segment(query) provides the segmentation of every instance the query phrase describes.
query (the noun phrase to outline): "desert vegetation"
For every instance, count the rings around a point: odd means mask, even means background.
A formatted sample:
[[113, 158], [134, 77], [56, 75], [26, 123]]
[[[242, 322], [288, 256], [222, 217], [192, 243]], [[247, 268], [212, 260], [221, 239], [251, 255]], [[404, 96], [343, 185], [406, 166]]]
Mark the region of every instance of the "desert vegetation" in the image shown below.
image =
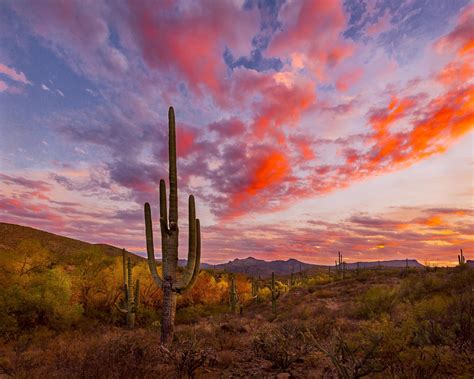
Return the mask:
[[[96, 248], [59, 257], [35, 241], [23, 241], [14, 249], [3, 249], [1, 256], [0, 330], [1, 336], [0, 370], [4, 376], [19, 377], [223, 377], [273, 376], [354, 378], [363, 377], [470, 377], [473, 372], [473, 329], [472, 322], [474, 273], [465, 263], [455, 268], [423, 269], [375, 269], [347, 270], [344, 274], [323, 269], [297, 276], [290, 287], [291, 276], [258, 278], [212, 270], [201, 270], [192, 288], [177, 297], [175, 336], [166, 346], [159, 343], [163, 294], [156, 286], [144, 259], [130, 260], [135, 280], [139, 280], [139, 305], [136, 309], [135, 329], [128, 329], [126, 319], [115, 305], [124, 306], [123, 263], [121, 256], [107, 257]], [[232, 287], [236, 293], [243, 312], [232, 312]]]

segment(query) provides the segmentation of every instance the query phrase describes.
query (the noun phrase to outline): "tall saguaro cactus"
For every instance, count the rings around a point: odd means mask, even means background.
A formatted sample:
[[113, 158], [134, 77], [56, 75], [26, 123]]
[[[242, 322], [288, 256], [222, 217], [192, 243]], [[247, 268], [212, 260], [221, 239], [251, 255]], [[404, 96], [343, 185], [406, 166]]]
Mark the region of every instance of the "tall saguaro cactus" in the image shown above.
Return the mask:
[[145, 213], [146, 239], [149, 268], [154, 282], [163, 289], [163, 304], [161, 328], [161, 340], [164, 345], [172, 341], [174, 333], [174, 322], [176, 311], [176, 302], [178, 294], [192, 287], [197, 278], [199, 272], [201, 251], [200, 222], [196, 217], [194, 196], [190, 194], [188, 203], [189, 219], [189, 236], [187, 264], [181, 277], [177, 277], [179, 231], [178, 224], [178, 197], [176, 151], [176, 135], [174, 110], [170, 106], [168, 115], [169, 121], [169, 182], [170, 186], [169, 207], [169, 216], [167, 210], [165, 181], [161, 178], [159, 191], [160, 203], [160, 220], [162, 255], [162, 262], [163, 278], [158, 275], [155, 260], [151, 211], [149, 203], [145, 203], [144, 209]]
[[123, 277], [123, 287], [124, 297], [119, 305], [116, 304], [117, 309], [121, 312], [126, 314], [127, 325], [129, 329], [133, 329], [135, 325], [135, 320], [136, 312], [138, 308], [139, 300], [139, 293], [140, 289], [139, 284], [139, 280], [137, 279], [135, 285], [133, 285], [132, 274], [132, 266], [130, 258], [126, 259], [126, 252], [124, 248], [122, 251]]

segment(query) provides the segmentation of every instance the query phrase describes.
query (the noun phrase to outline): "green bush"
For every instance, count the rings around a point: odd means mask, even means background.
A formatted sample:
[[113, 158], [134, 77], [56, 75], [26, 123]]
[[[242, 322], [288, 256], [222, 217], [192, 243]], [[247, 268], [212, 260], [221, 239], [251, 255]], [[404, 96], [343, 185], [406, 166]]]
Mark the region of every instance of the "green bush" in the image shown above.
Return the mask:
[[377, 286], [374, 286], [368, 289], [359, 299], [356, 306], [356, 314], [361, 317], [368, 319], [377, 317], [383, 314], [389, 314], [395, 302], [396, 296], [396, 289], [390, 287], [385, 285], [381, 285]]

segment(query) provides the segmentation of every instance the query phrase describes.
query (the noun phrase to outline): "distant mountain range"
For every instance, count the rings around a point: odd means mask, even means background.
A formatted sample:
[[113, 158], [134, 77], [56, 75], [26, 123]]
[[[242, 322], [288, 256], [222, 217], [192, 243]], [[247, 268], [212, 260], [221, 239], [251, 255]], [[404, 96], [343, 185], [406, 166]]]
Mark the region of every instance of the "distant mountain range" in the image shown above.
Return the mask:
[[[223, 270], [234, 273], [240, 273], [255, 276], [259, 275], [263, 277], [268, 276], [273, 272], [277, 275], [289, 275], [293, 272], [294, 273], [311, 269], [319, 269], [324, 268], [328, 269], [329, 265], [320, 265], [304, 263], [295, 259], [268, 261], [258, 259], [251, 257], [243, 259], [235, 259], [226, 263], [215, 265], [211, 265], [204, 263], [200, 264], [202, 268], [210, 268], [218, 270]], [[406, 260], [387, 260], [389, 261], [369, 262], [359, 262], [359, 268], [374, 268], [378, 266], [388, 268], [401, 268], [406, 267]], [[414, 259], [408, 259], [408, 266], [420, 268], [425, 267]], [[357, 262], [353, 263], [346, 263], [346, 270], [352, 270], [357, 269]]]
[[[22, 240], [36, 240], [52, 252], [58, 254], [67, 254], [74, 251], [86, 249], [94, 246], [102, 250], [104, 254], [111, 256], [116, 256], [120, 255], [122, 250], [113, 246], [102, 244], [91, 244], [77, 240], [57, 235], [36, 229], [19, 225], [4, 223], [0, 223], [0, 251], [6, 249], [15, 249]], [[239, 273], [256, 276], [268, 277], [273, 271], [277, 275], [287, 275], [313, 269], [328, 269], [328, 265], [319, 265], [302, 262], [295, 259], [268, 261], [258, 259], [251, 257], [243, 259], [235, 259], [225, 263], [214, 265], [201, 262], [201, 269], [213, 269], [225, 271], [233, 273]], [[369, 262], [359, 262], [359, 268], [372, 268], [380, 266], [387, 268], [401, 268], [406, 267], [406, 259], [400, 260], [393, 260]], [[422, 268], [424, 266], [414, 259], [408, 259], [408, 267]], [[346, 263], [346, 269], [351, 270], [357, 269], [357, 262]], [[186, 259], [179, 259], [179, 265], [182, 266], [186, 264]], [[467, 263], [470, 267], [474, 267], [474, 260], [468, 260]], [[140, 260], [145, 258], [135, 254], [134, 259]]]

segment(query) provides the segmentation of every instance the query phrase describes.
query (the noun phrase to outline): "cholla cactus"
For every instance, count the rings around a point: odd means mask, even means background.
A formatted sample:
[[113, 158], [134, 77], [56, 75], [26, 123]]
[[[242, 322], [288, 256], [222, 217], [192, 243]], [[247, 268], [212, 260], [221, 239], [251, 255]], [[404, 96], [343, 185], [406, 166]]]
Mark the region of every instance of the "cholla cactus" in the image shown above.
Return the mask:
[[460, 249], [460, 255], [458, 255], [458, 262], [460, 266], [466, 263], [465, 258], [463, 254], [463, 250], [461, 249]]
[[276, 314], [276, 301], [279, 297], [280, 296], [280, 292], [279, 289], [276, 288], [275, 283], [275, 276], [274, 272], [272, 272], [271, 289], [272, 310], [272, 314]]
[[124, 297], [120, 303], [121, 304], [116, 304], [117, 309], [121, 312], [126, 314], [127, 325], [129, 329], [133, 329], [135, 325], [136, 312], [138, 308], [139, 302], [139, 280], [137, 279], [134, 287], [132, 279], [132, 266], [130, 257], [126, 258], [126, 252], [124, 248], [122, 251], [123, 277], [123, 289]]
[[172, 341], [174, 333], [174, 323], [176, 308], [177, 294], [191, 288], [197, 279], [199, 272], [201, 251], [200, 228], [200, 222], [196, 217], [194, 196], [190, 194], [188, 203], [189, 219], [189, 239], [187, 264], [181, 277], [177, 277], [179, 232], [178, 223], [178, 197], [176, 151], [176, 135], [174, 110], [170, 106], [168, 115], [169, 119], [169, 182], [170, 186], [169, 207], [169, 216], [167, 210], [165, 181], [161, 178], [159, 191], [160, 195], [160, 218], [163, 277], [160, 277], [157, 271], [155, 260], [151, 211], [149, 203], [145, 203], [144, 209], [145, 213], [146, 239], [149, 268], [154, 282], [163, 289], [163, 304], [161, 330], [161, 340], [164, 345]]
[[233, 274], [231, 278], [230, 293], [230, 307], [231, 313], [235, 313], [237, 308], [238, 302], [238, 296], [236, 288], [235, 278]]

